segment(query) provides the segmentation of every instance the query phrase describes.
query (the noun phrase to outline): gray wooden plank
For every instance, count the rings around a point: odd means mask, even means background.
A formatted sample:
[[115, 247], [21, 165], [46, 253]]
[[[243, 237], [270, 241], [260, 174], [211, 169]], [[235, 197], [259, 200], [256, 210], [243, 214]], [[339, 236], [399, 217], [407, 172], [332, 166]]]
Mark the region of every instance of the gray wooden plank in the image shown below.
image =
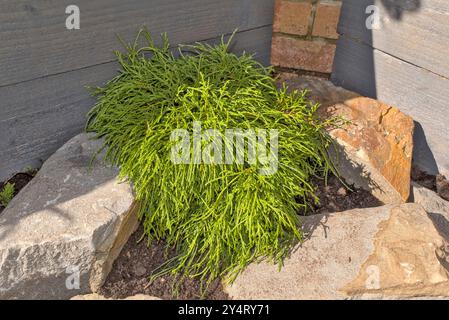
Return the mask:
[[342, 36], [338, 42], [332, 79], [336, 84], [364, 95], [379, 99], [379, 100], [397, 107], [405, 113], [410, 115], [419, 123], [415, 135], [414, 162], [432, 174], [439, 172], [449, 175], [449, 159], [447, 155], [449, 148], [449, 102], [447, 98], [449, 94], [449, 80], [391, 56], [368, 46]]
[[[338, 31], [342, 34], [355, 39], [398, 58], [449, 78], [449, 0], [424, 0], [402, 1], [380, 0], [344, 0]], [[369, 15], [365, 12], [367, 7], [374, 4], [379, 8], [381, 20], [380, 29], [369, 30], [366, 26], [366, 20]]]
[[[87, 93], [84, 87], [89, 86], [98, 85], [112, 78], [119, 66], [113, 62], [87, 68], [81, 69], [71, 73], [70, 76], [63, 76], [50, 79], [57, 79], [57, 81], [48, 81], [41, 79], [33, 81], [20, 83], [16, 85], [0, 87], [0, 121], [27, 115], [51, 108], [61, 104], [63, 105], [83, 98]], [[244, 32], [237, 33], [231, 46], [232, 51], [238, 53], [245, 51], [255, 54], [255, 58], [265, 65], [269, 65], [270, 58], [271, 34], [271, 27], [268, 26]], [[220, 37], [205, 42], [212, 43], [216, 43], [220, 41]], [[45, 84], [44, 89], [41, 84]], [[45, 104], [40, 103], [45, 100]]]
[[69, 130], [66, 128], [61, 132], [53, 132], [52, 135], [32, 140], [32, 143], [22, 146], [17, 146], [14, 150], [10, 150], [0, 153], [0, 181], [8, 178], [15, 173], [22, 171], [29, 166], [33, 168], [37, 168], [41, 166], [44, 161], [55, 151], [61, 146], [61, 141], [67, 141], [81, 131], [79, 128]]
[[[116, 62], [107, 63], [24, 82], [9, 86], [0, 87], [0, 141], [0, 180], [16, 170], [21, 170], [24, 166], [44, 160], [72, 136], [83, 129], [85, 121], [85, 115], [94, 103], [94, 99], [90, 97], [85, 87], [101, 85], [114, 76], [118, 67]], [[232, 51], [238, 53], [243, 51], [255, 53], [255, 58], [268, 66], [271, 41], [271, 25], [249, 31], [241, 32], [235, 35]], [[218, 42], [218, 38], [207, 41], [211, 43]]]
[[231, 32], [236, 28], [243, 31], [269, 25], [272, 23], [274, 0], [129, 0], [80, 0], [76, 1], [81, 13], [81, 25], [79, 30], [66, 30], [65, 25], [65, 8], [74, 2], [70, 0], [8, 0], [0, 2], [0, 60], [1, 86], [73, 70], [114, 60], [112, 50], [117, 47], [116, 33], [128, 41], [132, 41], [140, 27], [145, 24], [150, 31], [156, 36], [163, 32], [167, 32], [172, 44], [191, 42], [214, 38], [218, 35]]

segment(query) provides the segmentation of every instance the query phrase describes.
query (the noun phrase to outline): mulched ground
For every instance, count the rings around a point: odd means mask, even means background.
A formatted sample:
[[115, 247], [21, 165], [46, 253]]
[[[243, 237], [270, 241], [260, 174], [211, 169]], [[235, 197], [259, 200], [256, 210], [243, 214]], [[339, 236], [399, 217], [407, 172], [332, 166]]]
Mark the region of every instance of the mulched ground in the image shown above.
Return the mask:
[[[148, 247], [145, 240], [138, 242], [143, 232], [141, 226], [131, 237], [114, 264], [113, 268], [100, 292], [104, 297], [123, 298], [137, 294], [145, 294], [165, 299], [200, 299], [200, 284], [197, 280], [187, 279], [179, 283], [179, 295], [175, 298], [172, 293], [172, 288], [176, 281], [172, 276], [165, 276], [156, 280], [149, 286], [148, 277], [154, 269], [161, 265], [166, 259], [164, 255], [164, 243], [159, 243]], [[326, 186], [322, 179], [313, 181], [318, 187], [317, 195], [320, 199], [321, 204], [314, 207], [314, 212], [308, 212], [307, 214], [329, 213], [343, 211], [356, 208], [378, 207], [383, 204], [366, 191], [358, 189], [348, 190], [339, 179], [331, 176]], [[218, 281], [210, 287], [208, 292], [203, 298], [211, 300], [224, 300], [229, 298]]]
[[[0, 182], [0, 190], [3, 190], [4, 185], [9, 182], [14, 184], [15, 192], [14, 191], [14, 196], [16, 196], [20, 190], [28, 184], [28, 182], [32, 180], [36, 174], [38, 169], [34, 169], [27, 172], [16, 173], [16, 174], [9, 179], [3, 182]], [[0, 213], [5, 209], [0, 203]]]

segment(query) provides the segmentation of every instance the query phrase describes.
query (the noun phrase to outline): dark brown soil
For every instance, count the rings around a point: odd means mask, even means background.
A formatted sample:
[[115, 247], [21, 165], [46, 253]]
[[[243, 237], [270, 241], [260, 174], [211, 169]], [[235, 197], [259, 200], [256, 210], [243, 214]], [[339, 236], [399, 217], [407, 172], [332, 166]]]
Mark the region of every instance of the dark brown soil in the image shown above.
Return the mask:
[[415, 167], [412, 167], [412, 180], [422, 186], [435, 192], [443, 199], [449, 201], [449, 180], [444, 176], [440, 174], [436, 175], [432, 175], [425, 173], [427, 172], [422, 171]]
[[[138, 230], [132, 235], [127, 243], [114, 263], [113, 268], [108, 277], [100, 292], [105, 297], [122, 298], [138, 294], [146, 294], [168, 300], [169, 299], [192, 300], [201, 298], [200, 281], [191, 279], [185, 279], [179, 282], [172, 276], [168, 275], [157, 279], [149, 285], [148, 278], [149, 274], [174, 254], [170, 254], [168, 258], [164, 255], [165, 246], [163, 242], [148, 246], [146, 240], [139, 241], [143, 232], [143, 228], [141, 225]], [[228, 295], [224, 293], [220, 282], [215, 280], [210, 286], [204, 298], [212, 300], [228, 300]], [[179, 286], [177, 290], [179, 296], [173, 297], [173, 289], [175, 285]]]
[[[148, 247], [145, 240], [138, 242], [143, 232], [142, 226], [131, 237], [114, 263], [113, 268], [106, 281], [100, 293], [107, 297], [123, 298], [137, 294], [146, 294], [164, 299], [174, 299], [172, 288], [174, 284], [180, 284], [177, 299], [200, 299], [200, 281], [191, 279], [185, 279], [179, 283], [171, 276], [165, 276], [156, 280], [150, 285], [148, 281], [148, 276], [167, 259], [164, 255], [164, 243], [159, 243]], [[338, 212], [355, 208], [363, 208], [379, 206], [383, 204], [366, 191], [358, 189], [349, 190], [344, 187], [340, 180], [330, 176], [327, 187], [322, 179], [313, 181], [318, 187], [317, 195], [320, 200], [320, 206], [314, 206], [314, 211], [304, 214], [312, 214]], [[223, 300], [229, 298], [217, 280], [203, 298], [214, 300], [218, 299]]]
[[447, 201], [449, 201], [449, 180], [444, 176], [440, 174], [436, 176], [436, 186], [438, 195], [442, 198]]
[[[37, 169], [34, 169], [27, 172], [23, 172], [17, 173], [9, 179], [3, 182], [0, 182], [0, 191], [3, 190], [4, 185], [8, 183], [14, 184], [14, 190], [15, 188], [14, 196], [16, 196], [22, 188], [26, 186], [30, 180], [31, 181], [37, 173]], [[0, 213], [5, 209], [0, 203]]]
[[376, 198], [369, 192], [362, 189], [358, 189], [352, 186], [345, 186], [341, 180], [332, 175], [328, 178], [327, 185], [323, 179], [314, 179], [312, 182], [318, 187], [315, 194], [319, 199], [319, 204], [312, 204], [313, 212], [302, 212], [301, 215], [318, 214], [340, 212], [352, 209], [376, 207], [383, 205], [383, 203]]
[[428, 174], [414, 166], [412, 168], [411, 176], [412, 180], [419, 184], [420, 185], [435, 192], [437, 192], [436, 181], [436, 176]]

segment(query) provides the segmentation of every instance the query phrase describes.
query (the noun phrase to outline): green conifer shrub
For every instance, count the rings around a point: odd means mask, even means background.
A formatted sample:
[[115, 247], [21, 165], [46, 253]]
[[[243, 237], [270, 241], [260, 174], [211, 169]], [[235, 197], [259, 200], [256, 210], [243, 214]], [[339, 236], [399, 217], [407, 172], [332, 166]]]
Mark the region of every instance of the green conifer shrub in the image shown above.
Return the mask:
[[[139, 214], [149, 241], [164, 239], [167, 247], [176, 251], [176, 256], [161, 267], [154, 277], [169, 273], [179, 276], [199, 277], [205, 285], [218, 276], [230, 281], [251, 262], [264, 258], [280, 263], [294, 243], [301, 240], [299, 209], [306, 209], [311, 200], [317, 200], [314, 195], [315, 187], [310, 183], [312, 176], [325, 177], [333, 167], [327, 153], [330, 141], [323, 128], [332, 122], [321, 122], [316, 115], [317, 105], [311, 105], [306, 98], [306, 92], [287, 92], [287, 88], [277, 89], [272, 74], [272, 69], [263, 67], [248, 54], [238, 56], [229, 52], [230, 40], [214, 46], [203, 44], [180, 46], [178, 54], [174, 56], [165, 35], [161, 46], [155, 45], [148, 31], [141, 31], [133, 44], [124, 44], [126, 52], [116, 52], [121, 68], [120, 73], [103, 87], [95, 90], [98, 99], [88, 118], [87, 131], [105, 139], [106, 160], [120, 167], [120, 175], [131, 182], [141, 206]], [[250, 163], [212, 164], [198, 163], [176, 164], [171, 161], [171, 152], [175, 143], [170, 137], [174, 129], [184, 129], [192, 133], [194, 121], [199, 121], [204, 130], [211, 128], [223, 132], [229, 128], [278, 130], [278, 165], [275, 174], [261, 174], [259, 165]], [[225, 146], [233, 147], [233, 141], [222, 136]], [[144, 38], [145, 46], [137, 45]], [[249, 151], [243, 150], [246, 160]]]

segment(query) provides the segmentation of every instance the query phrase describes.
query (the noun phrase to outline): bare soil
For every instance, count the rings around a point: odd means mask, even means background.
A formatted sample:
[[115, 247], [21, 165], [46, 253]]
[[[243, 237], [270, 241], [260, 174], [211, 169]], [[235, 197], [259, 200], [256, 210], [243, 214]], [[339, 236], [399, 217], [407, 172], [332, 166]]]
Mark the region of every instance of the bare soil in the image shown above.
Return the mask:
[[317, 186], [317, 190], [315, 194], [319, 199], [319, 204], [311, 204], [313, 211], [300, 213], [301, 215], [316, 214], [323, 214], [344, 211], [359, 208], [368, 208], [381, 206], [383, 203], [372, 195], [371, 193], [365, 190], [356, 188], [353, 186], [348, 185], [338, 178], [332, 175], [328, 179], [327, 183], [322, 179], [316, 179], [312, 180], [312, 183]]
[[[146, 238], [139, 242], [143, 233], [143, 228], [141, 225], [138, 230], [132, 235], [127, 243], [114, 263], [113, 268], [108, 277], [100, 292], [104, 296], [119, 299], [138, 294], [145, 294], [158, 297], [164, 299], [196, 300], [201, 298], [201, 289], [199, 280], [189, 279], [185, 279], [180, 281], [169, 275], [161, 277], [155, 280], [150, 284], [148, 278], [153, 271], [169, 258], [174, 256], [174, 252], [170, 252], [167, 258], [165, 254], [165, 246], [163, 242], [158, 243], [154, 243], [150, 246], [147, 245]], [[204, 297], [211, 300], [225, 300], [229, 298], [223, 291], [220, 281], [215, 281], [209, 288]], [[176, 297], [174, 296], [173, 291], [177, 284], [178, 288]]]

